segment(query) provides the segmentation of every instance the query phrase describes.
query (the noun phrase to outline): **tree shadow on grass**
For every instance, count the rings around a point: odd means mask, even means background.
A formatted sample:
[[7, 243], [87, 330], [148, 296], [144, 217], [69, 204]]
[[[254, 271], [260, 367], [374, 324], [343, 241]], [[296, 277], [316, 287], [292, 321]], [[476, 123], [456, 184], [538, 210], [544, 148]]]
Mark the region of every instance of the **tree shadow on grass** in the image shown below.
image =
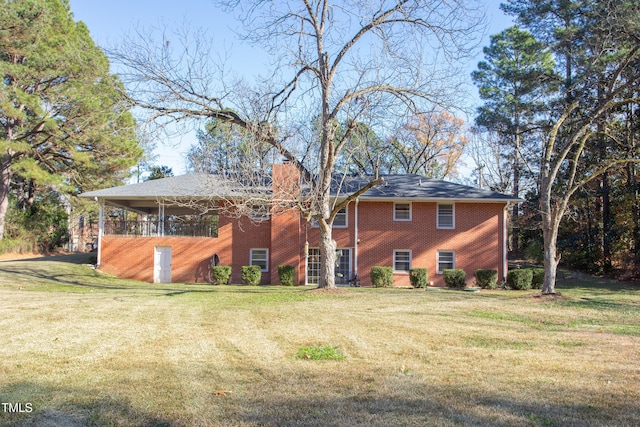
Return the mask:
[[[0, 426], [36, 427], [63, 426], [72, 427], [106, 425], [129, 426], [182, 426], [191, 425], [214, 426], [415, 426], [573, 426], [600, 426], [604, 425], [631, 426], [640, 425], [640, 405], [633, 399], [609, 396], [608, 402], [600, 402], [597, 396], [592, 396], [592, 402], [571, 402], [572, 391], [561, 388], [541, 393], [536, 397], [524, 393], [518, 396], [509, 396], [498, 391], [490, 392], [460, 385], [434, 386], [414, 378], [395, 378], [385, 391], [348, 389], [311, 388], [308, 395], [292, 394], [288, 386], [298, 389], [299, 385], [278, 382], [269, 385], [271, 392], [265, 392], [263, 384], [223, 396], [211, 394], [194, 402], [178, 402], [177, 408], [193, 408], [185, 413], [171, 413], [170, 409], [162, 416], [134, 406], [126, 397], [108, 397], [100, 390], [57, 388], [34, 383], [19, 383], [0, 388], [0, 402], [31, 403], [32, 413], [12, 413], [0, 412]], [[152, 402], [165, 395], [166, 390], [154, 390], [146, 396]]]
[[[34, 383], [18, 383], [0, 388], [0, 401], [8, 404], [0, 408], [0, 427], [75, 427], [108, 425], [149, 426], [159, 427], [176, 425], [172, 421], [153, 415], [134, 407], [124, 399], [106, 397], [98, 390], [85, 390], [49, 387]], [[69, 396], [66, 402], [64, 396]], [[94, 398], [90, 396], [99, 396]]]

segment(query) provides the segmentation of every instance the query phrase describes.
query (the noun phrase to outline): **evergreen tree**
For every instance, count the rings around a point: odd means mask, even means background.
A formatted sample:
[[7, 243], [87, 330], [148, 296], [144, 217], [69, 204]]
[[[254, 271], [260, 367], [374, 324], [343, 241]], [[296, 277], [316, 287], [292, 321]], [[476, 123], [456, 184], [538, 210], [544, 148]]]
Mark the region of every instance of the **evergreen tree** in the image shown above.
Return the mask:
[[123, 86], [115, 76], [109, 74], [109, 63], [105, 55], [93, 42], [85, 25], [81, 22], [75, 23], [67, 0], [10, 0], [2, 3], [0, 11], [0, 74], [3, 80], [0, 84], [0, 239], [4, 236], [5, 217], [13, 180], [26, 183], [23, 188], [36, 189], [43, 186], [54, 186], [60, 192], [72, 192], [113, 184], [134, 164], [141, 153], [135, 138], [134, 121], [125, 102]]
[[[542, 42], [537, 41], [529, 32], [513, 26], [492, 37], [490, 46], [484, 48], [485, 60], [478, 63], [478, 70], [472, 73], [473, 80], [479, 88], [480, 96], [485, 102], [478, 110], [476, 121], [477, 125], [499, 135], [504, 155], [510, 159], [510, 165], [512, 181], [512, 195], [520, 198], [520, 187], [524, 166], [534, 161], [527, 153], [532, 143], [532, 131], [535, 127], [539, 113], [545, 109], [549, 94], [558, 80], [554, 74], [554, 61], [551, 53]], [[516, 251], [520, 248], [518, 220], [519, 208], [517, 204], [513, 206], [512, 219], [514, 223], [512, 249]]]

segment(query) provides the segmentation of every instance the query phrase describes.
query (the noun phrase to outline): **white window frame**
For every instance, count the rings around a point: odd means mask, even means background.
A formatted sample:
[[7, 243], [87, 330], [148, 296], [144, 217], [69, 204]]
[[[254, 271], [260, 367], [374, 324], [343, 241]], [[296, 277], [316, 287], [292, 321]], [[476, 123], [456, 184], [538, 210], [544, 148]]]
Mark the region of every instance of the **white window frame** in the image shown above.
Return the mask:
[[255, 205], [251, 207], [252, 213], [249, 218], [254, 221], [259, 221], [257, 222], [269, 220], [270, 216], [271, 215], [267, 212], [260, 212], [262, 206], [258, 205]]
[[[394, 202], [394, 212], [393, 217], [394, 221], [403, 221], [407, 222], [412, 221], [412, 203], [410, 202]], [[408, 205], [408, 218], [399, 218], [397, 215], [398, 211], [397, 209], [398, 205]]]
[[[334, 219], [333, 226], [333, 228], [348, 228], [348, 206], [346, 206], [340, 210], [336, 215]], [[311, 223], [312, 228], [319, 228], [319, 223], [317, 219], [316, 218], [312, 218]], [[337, 223], [338, 218], [343, 216], [344, 218], [344, 224], [341, 224]]]
[[[437, 208], [437, 216], [436, 214], [437, 222], [437, 228], [440, 229], [455, 229], [455, 204], [453, 203], [438, 203]], [[440, 218], [441, 214], [440, 212], [441, 206], [451, 206], [451, 225], [441, 225], [440, 222]]]
[[[436, 254], [436, 273], [439, 274], [443, 274], [443, 269], [441, 269], [441, 260], [440, 258], [442, 254], [451, 254], [452, 260], [451, 262], [452, 266], [451, 268], [454, 269], [456, 268], [456, 251], [450, 250], [438, 250]], [[445, 261], [448, 262], [450, 261]]]
[[[269, 270], [269, 249], [267, 248], [251, 248], [250, 251], [250, 265], [258, 265], [261, 267], [261, 271], [264, 272], [268, 272]], [[256, 258], [254, 255], [255, 251], [264, 251], [265, 256], [264, 257]], [[265, 268], [264, 268], [259, 264], [254, 264], [254, 262], [264, 262], [265, 266]]]
[[[412, 251], [407, 249], [397, 249], [393, 251], [393, 269], [394, 273], [404, 273], [408, 274], [412, 266]], [[396, 269], [398, 260], [397, 257], [398, 253], [406, 253], [408, 254], [408, 265], [409, 263], [407, 270], [400, 270]], [[405, 263], [407, 262], [406, 260], [402, 260], [399, 262]]]

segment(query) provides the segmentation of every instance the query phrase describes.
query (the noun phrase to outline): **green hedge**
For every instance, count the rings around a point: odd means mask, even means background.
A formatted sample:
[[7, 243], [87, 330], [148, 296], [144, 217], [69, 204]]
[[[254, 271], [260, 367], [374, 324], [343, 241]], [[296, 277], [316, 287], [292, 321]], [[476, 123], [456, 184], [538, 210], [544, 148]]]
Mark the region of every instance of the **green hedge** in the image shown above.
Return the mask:
[[530, 289], [532, 285], [533, 273], [531, 269], [517, 269], [515, 270], [510, 270], [507, 275], [507, 284], [511, 289], [518, 290], [526, 290]]
[[543, 268], [531, 268], [532, 274], [532, 279], [531, 288], [534, 289], [542, 289], [544, 282], [545, 269]]
[[290, 265], [278, 265], [278, 272], [280, 284], [286, 286], [293, 286], [295, 278], [295, 267]]
[[391, 287], [393, 284], [393, 271], [392, 267], [380, 266], [373, 266], [371, 270], [370, 274], [373, 287]]
[[254, 265], [249, 266], [241, 266], [241, 276], [242, 282], [246, 285], [250, 285], [254, 286], [260, 284], [262, 274], [260, 266]]
[[213, 279], [215, 284], [222, 285], [229, 285], [230, 278], [232, 271], [232, 266], [213, 266], [212, 269], [212, 273]]
[[498, 286], [497, 282], [498, 276], [498, 270], [479, 269], [475, 272], [476, 282], [478, 286], [484, 289], [496, 289]]
[[409, 274], [410, 280], [412, 287], [417, 288], [426, 288], [428, 284], [428, 269], [424, 268], [411, 268]]
[[444, 269], [443, 272], [444, 280], [448, 288], [452, 288], [463, 289], [466, 285], [465, 278], [466, 280], [466, 274], [464, 270], [460, 269]]

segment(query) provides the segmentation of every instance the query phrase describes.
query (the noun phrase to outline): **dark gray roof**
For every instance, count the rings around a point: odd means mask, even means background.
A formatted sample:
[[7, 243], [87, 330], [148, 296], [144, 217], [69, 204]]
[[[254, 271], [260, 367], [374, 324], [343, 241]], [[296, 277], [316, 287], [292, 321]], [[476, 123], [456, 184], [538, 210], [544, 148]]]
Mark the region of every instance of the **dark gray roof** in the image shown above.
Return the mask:
[[[404, 199], [427, 200], [444, 200], [461, 201], [465, 200], [517, 202], [522, 200], [509, 195], [487, 190], [436, 179], [431, 179], [415, 174], [404, 174], [400, 175], [382, 175], [383, 182], [362, 195], [359, 199]], [[371, 177], [349, 177], [343, 185], [343, 192], [350, 193], [360, 188], [369, 181]]]
[[[241, 197], [243, 194], [239, 186], [219, 175], [203, 174], [187, 174], [179, 176], [171, 177], [134, 184], [83, 193], [80, 197], [101, 199], [112, 205], [136, 209], [145, 212], [150, 212], [162, 200], [191, 200]], [[419, 175], [384, 175], [381, 183], [360, 196], [360, 200], [431, 200], [517, 202], [521, 200], [505, 194], [435, 179], [429, 179]], [[353, 193], [369, 182], [371, 178], [362, 176], [336, 176], [332, 188], [332, 193], [337, 196]], [[264, 195], [271, 192], [263, 182], [261, 186]]]

